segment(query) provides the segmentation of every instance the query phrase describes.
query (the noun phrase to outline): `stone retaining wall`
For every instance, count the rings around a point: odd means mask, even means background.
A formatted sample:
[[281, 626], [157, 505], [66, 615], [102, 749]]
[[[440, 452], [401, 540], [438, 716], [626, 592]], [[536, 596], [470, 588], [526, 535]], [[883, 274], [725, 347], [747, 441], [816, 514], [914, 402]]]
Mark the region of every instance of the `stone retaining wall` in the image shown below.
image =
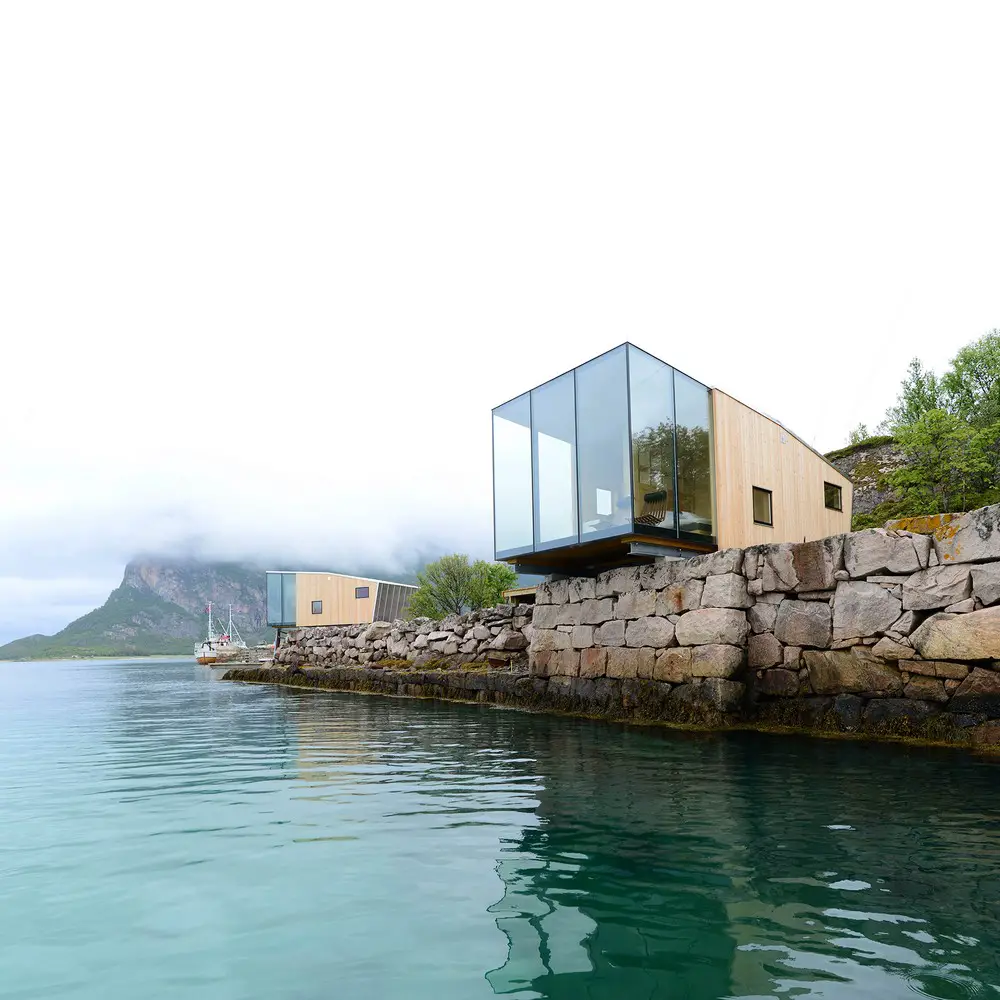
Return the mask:
[[1000, 728], [1000, 618], [1000, 538], [1000, 504], [936, 523], [932, 534], [878, 528], [806, 543], [766, 545], [638, 568], [612, 570], [593, 579], [572, 579], [546, 583], [539, 588], [530, 653], [530, 669], [535, 676], [645, 678], [670, 686], [669, 697], [748, 718], [812, 727], [821, 718], [846, 731], [882, 726], [933, 731], [947, 739], [953, 730], [983, 726], [985, 733], [1000, 733]]
[[[297, 630], [276, 654], [276, 663], [291, 668], [389, 667], [382, 684], [390, 694], [402, 687], [459, 698], [470, 663], [504, 668], [513, 678], [482, 688], [486, 699], [611, 717], [724, 724], [770, 724], [836, 731], [910, 734], [957, 742], [1000, 742], [1000, 509], [1000, 505], [933, 522], [933, 532], [875, 529], [806, 543], [767, 545], [643, 567], [613, 570], [592, 578], [555, 579], [538, 587], [536, 607], [503, 607], [437, 622], [395, 622], [356, 627]], [[351, 676], [339, 673], [323, 685], [353, 690]], [[440, 667], [431, 679], [414, 679], [413, 672]]]
[[460, 616], [454, 615], [439, 621], [422, 618], [408, 621], [378, 622], [367, 625], [313, 627], [290, 630], [274, 656], [275, 664], [295, 667], [310, 666], [362, 666], [387, 662], [409, 664], [416, 668], [430, 666], [452, 668], [474, 663], [513, 667], [526, 664], [533, 608], [529, 605], [502, 605]]

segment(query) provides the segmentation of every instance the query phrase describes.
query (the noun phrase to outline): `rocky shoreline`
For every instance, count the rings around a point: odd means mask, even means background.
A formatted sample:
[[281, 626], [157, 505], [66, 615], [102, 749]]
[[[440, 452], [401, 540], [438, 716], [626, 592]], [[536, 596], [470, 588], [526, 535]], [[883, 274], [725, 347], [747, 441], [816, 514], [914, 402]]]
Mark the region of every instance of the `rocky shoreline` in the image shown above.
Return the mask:
[[919, 519], [811, 542], [764, 545], [604, 572], [594, 577], [555, 578], [538, 587], [534, 607], [502, 606], [436, 621], [424, 619], [293, 630], [266, 669], [227, 673], [230, 678], [341, 690], [455, 699], [629, 721], [772, 728], [903, 737], [976, 746], [1000, 744], [1000, 504], [966, 514]]
[[706, 704], [702, 691], [692, 698], [668, 684], [645, 678], [543, 678], [524, 670], [497, 669], [475, 664], [461, 668], [420, 670], [395, 667], [241, 667], [229, 669], [223, 680], [278, 685], [297, 689], [431, 699], [496, 706], [532, 712], [544, 712], [627, 723], [718, 730], [750, 730], [946, 744], [1000, 753], [1000, 724], [961, 725], [944, 713], [931, 717], [891, 710], [906, 699], [873, 699], [867, 703], [857, 695], [822, 696], [719, 707]]

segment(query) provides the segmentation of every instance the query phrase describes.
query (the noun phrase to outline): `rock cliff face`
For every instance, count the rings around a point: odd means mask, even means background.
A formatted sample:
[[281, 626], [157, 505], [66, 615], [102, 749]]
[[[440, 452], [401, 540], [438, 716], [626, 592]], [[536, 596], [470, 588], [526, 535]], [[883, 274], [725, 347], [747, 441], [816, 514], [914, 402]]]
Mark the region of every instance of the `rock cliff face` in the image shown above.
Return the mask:
[[236, 563], [214, 563], [189, 560], [171, 560], [152, 558], [139, 558], [130, 562], [125, 568], [122, 585], [138, 592], [151, 594], [202, 619], [207, 602], [212, 601], [218, 614], [228, 614], [228, 606], [232, 603], [234, 616], [241, 630], [259, 631], [266, 626], [264, 571], [260, 568]]
[[888, 482], [888, 476], [906, 463], [903, 453], [891, 438], [877, 438], [868, 443], [831, 453], [826, 458], [854, 484], [854, 495], [853, 512], [855, 516], [871, 514], [879, 505], [897, 499]]
[[234, 620], [248, 644], [272, 640], [272, 634], [265, 624], [264, 571], [248, 565], [141, 557], [128, 563], [121, 584], [111, 594], [103, 606], [81, 617], [53, 636], [29, 636], [0, 647], [0, 659], [33, 659], [81, 656], [107, 656], [191, 653], [195, 642], [204, 636], [206, 626], [205, 605], [212, 600], [220, 615], [227, 615], [230, 602], [233, 606]]

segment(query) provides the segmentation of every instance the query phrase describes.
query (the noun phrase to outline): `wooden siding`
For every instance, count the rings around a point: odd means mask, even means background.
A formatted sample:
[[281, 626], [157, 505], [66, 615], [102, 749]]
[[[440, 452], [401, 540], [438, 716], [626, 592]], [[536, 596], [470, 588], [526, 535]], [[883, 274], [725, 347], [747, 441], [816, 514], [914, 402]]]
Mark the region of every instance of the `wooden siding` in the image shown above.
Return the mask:
[[[320, 573], [300, 573], [296, 573], [296, 620], [298, 626], [305, 626], [357, 624], [371, 622], [376, 596], [377, 582], [372, 580]], [[369, 586], [369, 598], [355, 599], [355, 587]], [[311, 605], [315, 599], [323, 602], [322, 614], [312, 615]]]
[[[763, 543], [812, 540], [849, 531], [852, 511], [852, 483], [814, 451], [777, 423], [716, 389], [712, 389], [713, 404], [717, 535], [719, 548], [742, 547]], [[754, 524], [752, 508], [752, 489], [755, 485], [772, 492], [772, 527]], [[824, 482], [841, 486], [843, 511], [826, 509], [824, 499]]]

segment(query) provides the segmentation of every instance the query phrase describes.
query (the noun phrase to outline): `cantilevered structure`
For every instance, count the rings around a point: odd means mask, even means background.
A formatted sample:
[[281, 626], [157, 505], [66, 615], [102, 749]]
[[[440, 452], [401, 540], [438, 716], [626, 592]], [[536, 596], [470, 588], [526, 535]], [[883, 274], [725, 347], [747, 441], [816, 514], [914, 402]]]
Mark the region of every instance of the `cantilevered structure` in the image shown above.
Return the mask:
[[850, 530], [852, 483], [818, 453], [778, 422], [675, 369], [628, 342], [493, 409], [494, 533], [496, 558], [535, 573], [581, 573], [649, 561], [657, 555], [681, 557], [726, 548], [771, 542], [811, 540]]
[[390, 621], [403, 617], [410, 598], [417, 587], [367, 578], [361, 578], [334, 573], [299, 571], [266, 571], [266, 599], [267, 625], [279, 629], [307, 626], [361, 624], [376, 621]]

